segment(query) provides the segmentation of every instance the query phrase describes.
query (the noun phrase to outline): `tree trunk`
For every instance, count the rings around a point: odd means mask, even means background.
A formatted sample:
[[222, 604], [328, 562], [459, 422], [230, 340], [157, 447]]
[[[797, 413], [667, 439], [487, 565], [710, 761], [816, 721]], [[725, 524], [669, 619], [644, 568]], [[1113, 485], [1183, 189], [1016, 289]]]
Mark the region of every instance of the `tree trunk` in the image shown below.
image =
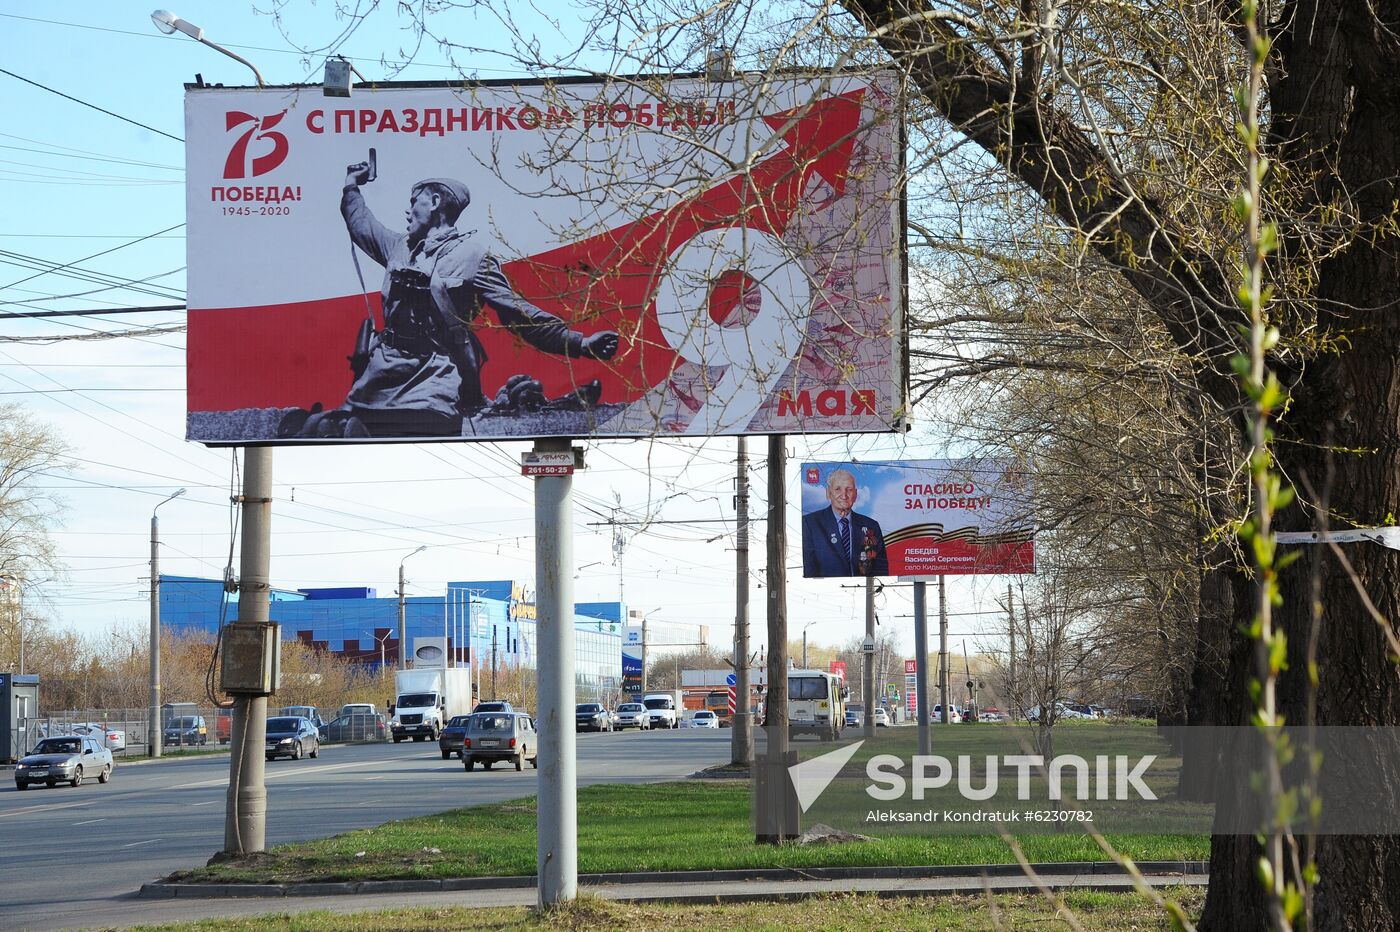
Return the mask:
[[[1328, 501], [1334, 524], [1379, 525], [1393, 523], [1400, 510], [1400, 380], [1397, 350], [1400, 342], [1400, 263], [1392, 242], [1358, 242], [1323, 266], [1318, 312], [1331, 329], [1358, 329], [1337, 354], [1314, 361], [1292, 393], [1294, 402], [1280, 430], [1279, 465], [1305, 498], [1304, 478]], [[1319, 559], [1322, 611], [1318, 633], [1316, 719], [1320, 725], [1400, 725], [1400, 677], [1382, 632], [1356, 592], [1359, 584], [1385, 619], [1400, 619], [1400, 552], [1369, 544], [1340, 544], [1355, 572], [1354, 580], [1329, 552]], [[1400, 929], [1400, 837], [1321, 836], [1318, 840], [1318, 883], [1314, 928], [1321, 930]], [[1221, 930], [1261, 927], [1262, 914], [1252, 867], [1258, 849], [1252, 837], [1215, 837], [1212, 844], [1211, 883], [1201, 928]], [[1378, 224], [1389, 212], [1400, 164], [1393, 124], [1354, 127], [1353, 144], [1339, 162], [1342, 178], [1356, 193], [1356, 209]], [[1301, 560], [1283, 574], [1278, 622], [1290, 639], [1289, 668], [1280, 681], [1280, 708], [1289, 723], [1304, 724], [1308, 707], [1306, 648], [1312, 624], [1309, 560]], [[1296, 507], [1280, 517], [1281, 530], [1313, 528], [1311, 517]], [[1231, 680], [1242, 684], [1253, 671], [1236, 652]], [[1369, 186], [1347, 178], [1348, 168], [1372, 180]], [[1246, 601], [1237, 621], [1248, 622]]]
[[[1223, 544], [1207, 557], [1208, 568], [1203, 572], [1199, 592], [1198, 627], [1192, 676], [1187, 701], [1186, 723], [1190, 725], [1213, 725], [1242, 724], [1238, 687], [1230, 679], [1232, 647], [1238, 639], [1234, 637], [1238, 604], [1249, 605], [1247, 590], [1250, 583], [1230, 566], [1228, 549]], [[1208, 801], [1214, 793], [1218, 762], [1212, 754], [1203, 754], [1188, 742], [1184, 750], [1178, 794], [1184, 800]]]

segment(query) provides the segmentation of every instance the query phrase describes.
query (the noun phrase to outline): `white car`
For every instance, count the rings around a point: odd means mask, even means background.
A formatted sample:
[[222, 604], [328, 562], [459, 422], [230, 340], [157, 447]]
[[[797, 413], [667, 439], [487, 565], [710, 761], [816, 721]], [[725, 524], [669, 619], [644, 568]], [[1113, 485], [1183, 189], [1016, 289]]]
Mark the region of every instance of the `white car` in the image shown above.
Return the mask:
[[71, 733], [93, 738], [110, 751], [124, 750], [126, 746], [126, 736], [124, 731], [97, 723], [80, 723], [71, 726]]
[[640, 730], [650, 730], [650, 719], [645, 706], [638, 702], [630, 702], [621, 704], [617, 709], [615, 716], [615, 729], [620, 730], [628, 728], [636, 728]]
[[[963, 723], [963, 716], [960, 708], [955, 705], [949, 705], [949, 713], [948, 720], [949, 724], [959, 724]], [[932, 708], [929, 719], [931, 724], [942, 724], [942, 708], [941, 704], [935, 704]]]
[[716, 729], [720, 728], [718, 716], [713, 711], [705, 710], [697, 710], [686, 722], [686, 726], [692, 728], [707, 728]]
[[890, 717], [886, 709], [882, 706], [876, 706], [874, 714], [874, 719], [876, 727], [887, 727], [891, 725]]

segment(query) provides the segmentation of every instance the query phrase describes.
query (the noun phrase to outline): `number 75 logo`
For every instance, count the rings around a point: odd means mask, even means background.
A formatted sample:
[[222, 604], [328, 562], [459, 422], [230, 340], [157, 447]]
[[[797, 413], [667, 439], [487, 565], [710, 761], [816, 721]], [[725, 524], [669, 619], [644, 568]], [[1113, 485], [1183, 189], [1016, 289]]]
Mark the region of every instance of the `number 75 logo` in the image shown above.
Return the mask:
[[287, 109], [269, 116], [257, 117], [241, 111], [226, 112], [226, 130], [231, 131], [238, 127], [248, 124], [233, 145], [226, 160], [223, 178], [228, 179], [241, 179], [247, 177], [248, 150], [252, 140], [271, 140], [272, 150], [252, 159], [251, 176], [256, 177], [272, 171], [284, 161], [289, 153], [289, 144], [284, 134], [272, 130], [286, 115]]

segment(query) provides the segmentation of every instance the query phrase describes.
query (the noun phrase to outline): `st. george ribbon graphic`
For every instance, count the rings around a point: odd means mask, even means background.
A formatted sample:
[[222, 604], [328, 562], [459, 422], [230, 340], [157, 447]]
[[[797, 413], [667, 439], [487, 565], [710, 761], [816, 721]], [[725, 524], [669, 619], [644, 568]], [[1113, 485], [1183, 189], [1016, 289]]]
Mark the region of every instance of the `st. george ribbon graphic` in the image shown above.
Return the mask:
[[[589, 429], [598, 436], [641, 436], [663, 431], [709, 435], [773, 429], [889, 430], [898, 417], [898, 264], [892, 240], [898, 193], [877, 172], [892, 173], [884, 126], [875, 144], [866, 138], [881, 114], [872, 112], [867, 87], [861, 87], [756, 116], [773, 134], [761, 142], [771, 153], [694, 194], [579, 241], [563, 243], [502, 264], [504, 275], [520, 296], [585, 333], [617, 331], [621, 345], [613, 359], [565, 358], [535, 350], [485, 309], [470, 324], [486, 355], [480, 380], [488, 398], [513, 375], [527, 372], [551, 399], [596, 379], [602, 403]], [[341, 405], [351, 384], [346, 362], [352, 336], [366, 314], [365, 292], [313, 298], [324, 286], [287, 289], [288, 301], [274, 304], [282, 292], [263, 286], [244, 290], [221, 281], [199, 305], [192, 301], [188, 342], [188, 401], [190, 413]], [[268, 183], [299, 183], [299, 220], [316, 210], [316, 235], [343, 242], [344, 232], [319, 219], [329, 198], [312, 190], [320, 174], [331, 173], [337, 153], [305, 154], [314, 146], [364, 144], [326, 134], [292, 139], [294, 156]], [[256, 231], [210, 215], [190, 235], [193, 277], [195, 248], [236, 247]], [[366, 292], [376, 328], [383, 328], [381, 293], [366, 267]], [[271, 221], [261, 227], [269, 236], [286, 235], [289, 254], [308, 241]], [[482, 228], [481, 212], [458, 222], [463, 231]], [[490, 434], [514, 435], [501, 418], [491, 418]], [[618, 179], [635, 187], [639, 181], [618, 164]], [[531, 210], [555, 209], [536, 200]]]

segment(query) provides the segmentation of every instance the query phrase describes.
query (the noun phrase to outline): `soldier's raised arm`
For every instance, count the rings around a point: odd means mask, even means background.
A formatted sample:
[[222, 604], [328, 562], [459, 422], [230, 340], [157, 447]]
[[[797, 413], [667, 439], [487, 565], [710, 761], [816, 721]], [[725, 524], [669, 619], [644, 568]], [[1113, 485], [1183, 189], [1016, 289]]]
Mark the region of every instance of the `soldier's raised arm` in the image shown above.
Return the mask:
[[341, 211], [353, 242], [380, 265], [387, 266], [388, 257], [405, 236], [390, 230], [376, 218], [366, 203], [359, 187], [368, 181], [369, 162], [359, 162], [347, 166], [347, 174], [342, 194]]

